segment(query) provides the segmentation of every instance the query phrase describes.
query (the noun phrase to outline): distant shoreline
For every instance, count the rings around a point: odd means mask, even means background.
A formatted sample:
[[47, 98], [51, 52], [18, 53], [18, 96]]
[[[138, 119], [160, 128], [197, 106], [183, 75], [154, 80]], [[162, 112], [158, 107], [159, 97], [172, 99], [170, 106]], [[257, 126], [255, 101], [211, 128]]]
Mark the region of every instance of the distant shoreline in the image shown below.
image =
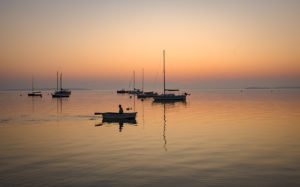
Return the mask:
[[[300, 89], [300, 86], [283, 86], [273, 87], [255, 86], [248, 86], [250, 87], [240, 88], [186, 88], [184, 89], [195, 90], [215, 90], [222, 89], [229, 90], [244, 90], [242, 89], [249, 90], [277, 90], [282, 89], [293, 90]], [[70, 90], [84, 91], [95, 90], [106, 90], [115, 91], [118, 89], [109, 89], [91, 88], [67, 88]], [[16, 88], [12, 89], [0, 89], [0, 91], [31, 91], [31, 89], [27, 89]], [[39, 89], [36, 90], [40, 91], [53, 91], [57, 89], [55, 88], [43, 88]]]
[[264, 87], [254, 86], [250, 86], [252, 87], [247, 87], [244, 89], [300, 89], [300, 86], [287, 86], [273, 87]]
[[[31, 89], [19, 89], [15, 88], [17, 89], [6, 89], [0, 90], [1, 91], [31, 91]], [[40, 91], [52, 91], [57, 89], [55, 88], [43, 88], [39, 89], [36, 90]], [[94, 89], [82, 88], [66, 88], [69, 90], [92, 90]]]

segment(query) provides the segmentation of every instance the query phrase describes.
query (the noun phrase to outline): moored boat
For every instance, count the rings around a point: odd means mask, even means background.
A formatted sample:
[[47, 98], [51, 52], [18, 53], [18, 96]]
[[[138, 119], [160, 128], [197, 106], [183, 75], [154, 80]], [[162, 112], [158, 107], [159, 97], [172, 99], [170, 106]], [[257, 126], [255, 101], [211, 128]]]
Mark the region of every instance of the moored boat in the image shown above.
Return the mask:
[[142, 88], [141, 93], [139, 93], [137, 94], [137, 98], [141, 99], [146, 98], [150, 98], [155, 96], [158, 95], [157, 93], [152, 91], [144, 92], [144, 70], [143, 68], [142, 75]]
[[69, 97], [71, 95], [71, 91], [67, 89], [63, 89], [62, 86], [62, 72], [60, 75], [60, 87], [59, 89], [58, 80], [58, 71], [57, 74], [57, 90], [53, 93], [51, 94], [53, 98]]
[[123, 94], [128, 93], [128, 91], [124, 89], [120, 89], [122, 90], [117, 90], [118, 95], [119, 94]]
[[186, 96], [190, 94], [185, 93], [181, 94], [167, 93], [168, 92], [172, 92], [176, 91], [178, 92], [180, 90], [176, 89], [166, 89], [166, 85], [165, 68], [165, 50], [163, 50], [163, 93], [161, 94], [159, 94], [153, 97], [154, 98], [154, 102], [165, 102], [180, 101], [184, 101], [186, 100]]
[[179, 95], [175, 95], [175, 94], [170, 93], [168, 94], [162, 94], [155, 96], [154, 97], [154, 101], [156, 102], [160, 102], [167, 101], [165, 102], [172, 101], [185, 101], [186, 99], [186, 94]]
[[71, 91], [70, 90], [62, 89], [60, 90], [55, 91], [52, 95], [53, 98], [65, 97], [69, 97], [71, 95]]
[[42, 95], [41, 91], [34, 91], [29, 93], [28, 92], [28, 96], [37, 96], [42, 97]]
[[139, 89], [134, 88], [133, 90], [129, 90], [128, 93], [131, 94], [135, 94], [136, 95], [141, 93], [143, 92]]
[[32, 75], [32, 90], [29, 94], [28, 92], [28, 96], [37, 96], [42, 97], [42, 95], [41, 91], [35, 91], [34, 84], [34, 78]]
[[133, 71], [133, 89], [132, 90], [128, 90], [128, 93], [134, 95], [136, 95], [141, 93], [143, 92], [139, 89], [135, 88], [135, 71]]
[[152, 91], [150, 92], [144, 92], [140, 94], [137, 95], [137, 98], [149, 98], [154, 97], [158, 95], [158, 93]]

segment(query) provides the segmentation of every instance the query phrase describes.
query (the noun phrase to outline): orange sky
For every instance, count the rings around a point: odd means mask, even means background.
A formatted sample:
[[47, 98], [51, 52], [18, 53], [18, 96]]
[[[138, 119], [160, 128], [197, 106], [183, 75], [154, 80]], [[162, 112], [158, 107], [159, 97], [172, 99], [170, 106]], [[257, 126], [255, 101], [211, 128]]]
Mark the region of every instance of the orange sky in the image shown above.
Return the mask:
[[56, 71], [62, 71], [67, 82], [70, 86], [85, 87], [76, 81], [80, 80], [84, 82], [95, 81], [91, 86], [97, 87], [97, 82], [103, 82], [99, 85], [111, 84], [111, 88], [117, 82], [116, 87], [123, 84], [127, 85], [133, 70], [137, 70], [137, 76], [141, 76], [141, 69], [145, 68], [146, 78], [151, 83], [157, 76], [161, 77], [162, 67], [162, 50], [166, 48], [167, 77], [169, 82], [191, 82], [195, 84], [204, 80], [213, 80], [234, 79], [242, 84], [244, 79], [258, 79], [287, 79], [299, 84], [300, 76], [300, 16], [299, 11], [300, 5], [298, 1], [261, 1], [241, 2], [236, 0], [222, 1], [143, 1], [126, 0], [122, 1], [54, 1], [44, 2], [36, 1], [24, 2], [14, 1], [0, 2], [0, 19], [1, 27], [0, 36], [1, 42], [0, 46], [1, 78], [0, 87], [5, 88], [10, 83], [16, 87], [26, 87], [24, 79], [30, 80], [32, 74], [40, 81], [41, 87], [54, 87]]

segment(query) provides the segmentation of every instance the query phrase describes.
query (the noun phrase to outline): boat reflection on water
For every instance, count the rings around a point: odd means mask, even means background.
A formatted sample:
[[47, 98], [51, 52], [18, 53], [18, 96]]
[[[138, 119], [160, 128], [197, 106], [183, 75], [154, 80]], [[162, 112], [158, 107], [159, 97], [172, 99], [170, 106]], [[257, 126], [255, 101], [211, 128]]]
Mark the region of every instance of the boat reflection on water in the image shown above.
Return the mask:
[[119, 132], [122, 132], [123, 128], [125, 124], [137, 126], [137, 122], [136, 119], [109, 119], [103, 118], [102, 121], [102, 123], [96, 124], [95, 127], [106, 125], [115, 125], [115, 124], [119, 125]]
[[56, 111], [57, 115], [59, 115], [63, 113], [63, 105], [67, 103], [68, 102], [68, 98], [61, 98], [57, 97], [59, 98], [53, 98], [53, 100], [56, 100]]
[[36, 101], [40, 102], [42, 99], [42, 97], [31, 97], [31, 110], [33, 115], [35, 113], [36, 105]]
[[166, 131], [166, 127], [167, 123], [166, 122], [166, 104], [163, 104], [163, 110], [164, 108], [163, 113], [164, 111], [163, 115], [163, 119], [164, 117], [163, 122], [163, 133], [164, 147], [165, 151], [167, 151], [167, 144]]
[[167, 146], [167, 134], [166, 136], [167, 128], [167, 118], [166, 113], [167, 107], [172, 108], [177, 106], [175, 105], [181, 105], [186, 106], [187, 104], [188, 103], [184, 100], [166, 100], [162, 101], [153, 101], [152, 104], [153, 106], [157, 106], [162, 105], [163, 107], [163, 130], [162, 134], [163, 138], [163, 147], [165, 151], [168, 151]]

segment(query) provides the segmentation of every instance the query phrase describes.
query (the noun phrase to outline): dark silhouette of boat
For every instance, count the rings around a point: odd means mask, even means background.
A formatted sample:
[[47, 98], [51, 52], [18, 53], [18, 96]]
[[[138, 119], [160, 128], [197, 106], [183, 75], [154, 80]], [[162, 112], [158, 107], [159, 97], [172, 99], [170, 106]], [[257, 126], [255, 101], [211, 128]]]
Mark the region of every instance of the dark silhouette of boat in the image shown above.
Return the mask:
[[136, 95], [141, 93], [143, 92], [139, 89], [135, 88], [135, 71], [133, 71], [133, 90], [129, 90], [128, 93], [131, 94]]
[[41, 91], [34, 91], [30, 93], [28, 93], [28, 96], [35, 96], [42, 97], [42, 95]]
[[128, 90], [123, 89], [119, 90], [117, 90], [118, 95], [119, 94], [123, 94], [128, 93], [129, 94], [136, 95], [141, 93], [143, 92], [139, 89], [135, 88], [135, 71], [133, 71], [133, 88], [131, 91], [130, 89]]
[[[186, 100], [186, 96], [190, 94], [184, 93], [185, 94], [180, 94], [170, 93], [171, 92], [177, 92], [180, 90], [178, 89], [166, 89], [166, 85], [165, 66], [165, 50], [163, 50], [163, 93], [161, 94], [159, 94], [153, 97], [155, 102], [174, 101], [184, 101]], [[168, 91], [169, 93], [167, 93]]]
[[71, 91], [67, 89], [63, 89], [62, 86], [62, 72], [60, 75], [60, 86], [59, 88], [58, 71], [57, 73], [57, 88], [55, 92], [53, 94], [52, 92], [52, 97], [55, 98], [69, 97], [71, 95]]
[[94, 125], [97, 126], [101, 126], [106, 123], [111, 124], [119, 124], [119, 132], [121, 132], [124, 126], [124, 124], [133, 124], [133, 125], [137, 124], [136, 120], [136, 116], [137, 112], [124, 113], [110, 112], [101, 113], [99, 112], [95, 112], [95, 115], [102, 115], [102, 123]]
[[121, 90], [117, 90], [117, 93], [120, 94], [124, 94], [130, 92], [128, 90], [122, 89]]
[[34, 86], [34, 78], [32, 75], [32, 90], [29, 94], [28, 92], [28, 96], [35, 96], [42, 97], [42, 95], [41, 91], [35, 91]]
[[140, 94], [137, 95], [137, 98], [151, 98], [159, 95], [158, 94], [158, 93], [151, 91], [149, 92], [144, 92]]
[[117, 122], [119, 121], [126, 120], [133, 120], [133, 119], [135, 120], [137, 112], [120, 113], [116, 112], [105, 112], [103, 113], [99, 112], [95, 112], [95, 115], [102, 115], [103, 120], [113, 120]]
[[144, 92], [144, 70], [143, 68], [142, 79], [142, 89], [141, 93], [139, 93], [137, 94], [137, 98], [141, 99], [146, 98], [150, 98], [158, 95], [157, 93], [152, 91]]
[[127, 92], [130, 94], [136, 95], [139, 94], [143, 92], [139, 89], [135, 89], [134, 87], [134, 90], [131, 90]]
[[137, 124], [137, 123], [136, 119], [111, 119], [103, 118], [102, 122], [109, 123], [124, 123], [133, 124]]

